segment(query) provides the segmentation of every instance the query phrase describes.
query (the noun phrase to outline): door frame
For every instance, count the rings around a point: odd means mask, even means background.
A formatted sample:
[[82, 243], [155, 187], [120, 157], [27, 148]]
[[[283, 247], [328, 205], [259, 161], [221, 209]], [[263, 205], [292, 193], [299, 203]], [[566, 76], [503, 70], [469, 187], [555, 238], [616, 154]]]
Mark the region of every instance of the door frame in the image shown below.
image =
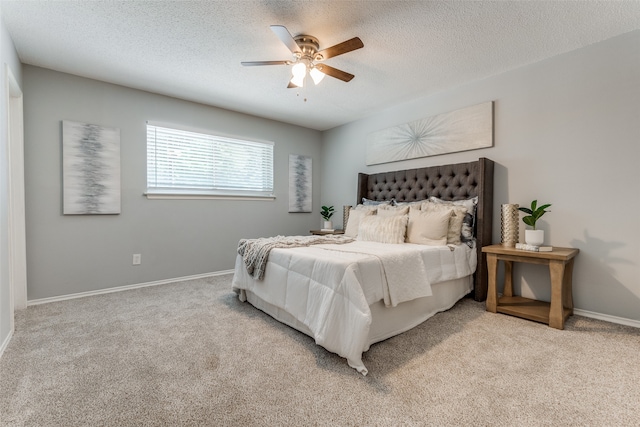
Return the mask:
[[8, 236], [8, 270], [10, 294], [10, 306], [11, 330], [13, 331], [15, 310], [24, 309], [27, 305], [26, 237], [25, 187], [24, 148], [23, 97], [23, 93], [9, 66], [5, 64], [7, 103], [7, 170], [6, 174], [8, 193]]

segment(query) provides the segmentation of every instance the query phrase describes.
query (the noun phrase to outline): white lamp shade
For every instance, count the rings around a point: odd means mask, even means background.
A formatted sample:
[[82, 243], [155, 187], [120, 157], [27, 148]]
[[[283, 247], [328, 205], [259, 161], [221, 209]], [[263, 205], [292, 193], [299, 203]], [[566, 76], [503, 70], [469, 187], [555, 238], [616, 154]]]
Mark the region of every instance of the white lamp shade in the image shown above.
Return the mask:
[[303, 87], [304, 81], [304, 75], [302, 76], [293, 76], [291, 80], [290, 81], [292, 84], [298, 87]]
[[304, 79], [306, 75], [306, 65], [303, 63], [297, 63], [292, 67], [292, 71], [293, 77], [291, 80], [291, 83], [299, 87], [303, 87], [304, 81]]
[[306, 72], [306, 66], [304, 63], [300, 62], [295, 64], [292, 68], [292, 72], [293, 76], [300, 76], [304, 77], [304, 76]]
[[321, 82], [325, 75], [325, 74], [320, 71], [316, 68], [312, 68], [310, 72], [311, 73], [309, 73], [313, 80], [316, 85], [320, 83]]

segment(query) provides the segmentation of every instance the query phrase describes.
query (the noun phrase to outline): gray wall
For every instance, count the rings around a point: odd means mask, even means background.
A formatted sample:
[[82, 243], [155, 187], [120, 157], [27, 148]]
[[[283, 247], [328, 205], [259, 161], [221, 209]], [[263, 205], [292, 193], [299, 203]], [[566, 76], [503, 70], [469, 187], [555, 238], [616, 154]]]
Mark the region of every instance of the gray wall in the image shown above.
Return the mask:
[[[550, 212], [542, 218], [539, 227], [545, 230], [545, 244], [577, 247], [581, 251], [576, 260], [573, 279], [575, 308], [602, 314], [640, 321], [640, 199], [638, 195], [638, 166], [640, 162], [640, 31], [635, 31], [600, 43], [481, 81], [396, 106], [362, 120], [323, 133], [322, 174], [322, 202], [339, 206], [356, 202], [356, 173], [385, 171], [470, 161], [482, 156], [497, 161], [495, 174], [494, 241], [500, 242], [500, 205], [504, 203], [527, 205], [534, 199], [553, 204]], [[365, 139], [368, 133], [420, 118], [488, 101], [495, 101], [495, 146], [491, 148], [368, 167], [364, 163]], [[516, 269], [516, 282], [522, 281], [522, 295], [549, 301], [549, 273], [538, 266], [523, 266]]]
[[[281, 234], [308, 234], [308, 230], [319, 227], [321, 134], [316, 131], [57, 72], [25, 65], [24, 74], [27, 257], [28, 263], [28, 296], [29, 300], [233, 269], [238, 239]], [[146, 137], [145, 124], [147, 120], [178, 124], [221, 134], [275, 142], [275, 201], [199, 200], [149, 200], [142, 195], [146, 188]], [[62, 216], [61, 211], [61, 120], [70, 120], [119, 128], [121, 132], [121, 165], [122, 209], [120, 215]], [[288, 214], [288, 157], [291, 153], [311, 156], [313, 160], [313, 213]], [[132, 266], [133, 253], [142, 254], [142, 265]]]
[[0, 347], [4, 342], [11, 332], [9, 271], [8, 244], [8, 177], [7, 148], [8, 144], [7, 123], [8, 114], [7, 107], [8, 94], [6, 88], [6, 66], [8, 66], [18, 83], [22, 88], [22, 68], [12, 41], [0, 15], [0, 131], [0, 260]]

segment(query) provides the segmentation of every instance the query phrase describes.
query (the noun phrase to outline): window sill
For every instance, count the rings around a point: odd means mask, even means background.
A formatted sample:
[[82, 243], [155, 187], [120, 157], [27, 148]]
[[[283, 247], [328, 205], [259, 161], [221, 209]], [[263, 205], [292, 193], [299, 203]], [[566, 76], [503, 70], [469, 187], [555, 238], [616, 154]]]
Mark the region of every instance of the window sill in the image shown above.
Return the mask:
[[142, 194], [149, 200], [202, 200], [206, 199], [223, 200], [237, 200], [272, 201], [276, 199], [276, 197], [272, 195], [254, 195], [232, 194], [206, 194], [204, 193], [200, 194], [194, 193], [165, 193], [147, 192]]

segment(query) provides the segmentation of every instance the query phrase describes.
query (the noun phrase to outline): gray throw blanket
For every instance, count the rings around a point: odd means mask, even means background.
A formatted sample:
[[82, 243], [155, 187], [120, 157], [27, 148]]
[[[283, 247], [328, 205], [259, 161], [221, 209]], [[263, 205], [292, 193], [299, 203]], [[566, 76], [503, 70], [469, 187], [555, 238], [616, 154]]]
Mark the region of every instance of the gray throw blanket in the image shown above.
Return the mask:
[[353, 242], [353, 238], [340, 235], [326, 235], [318, 236], [315, 235], [311, 236], [278, 236], [265, 238], [251, 239], [241, 239], [238, 246], [238, 254], [242, 256], [247, 272], [256, 279], [261, 280], [263, 279], [268, 258], [271, 249], [276, 248], [288, 248], [303, 247], [315, 244], [339, 244]]

